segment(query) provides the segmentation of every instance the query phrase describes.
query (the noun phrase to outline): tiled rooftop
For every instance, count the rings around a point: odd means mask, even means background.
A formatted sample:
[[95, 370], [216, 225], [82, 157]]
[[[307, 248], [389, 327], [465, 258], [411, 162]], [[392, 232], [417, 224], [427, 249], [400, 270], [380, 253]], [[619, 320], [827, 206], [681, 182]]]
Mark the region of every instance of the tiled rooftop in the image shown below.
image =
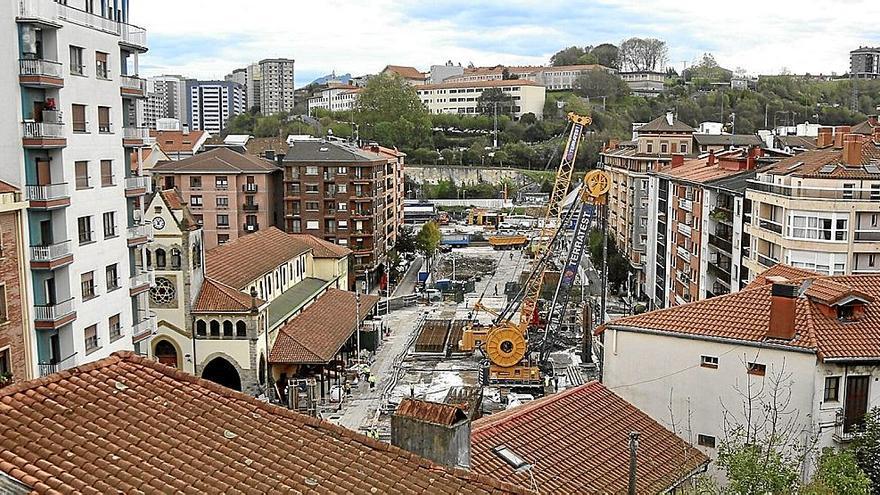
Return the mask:
[[[770, 276], [766, 272], [758, 277], [764, 282], [754, 283], [739, 292], [614, 320], [595, 330], [599, 334], [607, 328], [620, 329], [626, 331], [645, 331], [748, 342], [757, 345], [777, 345], [816, 353], [820, 359], [880, 359], [880, 304], [873, 303], [880, 295], [880, 274], [870, 274], [846, 276], [822, 276], [815, 274], [803, 276], [804, 271], [791, 268], [773, 267]], [[766, 335], [769, 327], [772, 283], [774, 279], [781, 281], [786, 280], [800, 285], [795, 314], [795, 337], [790, 340], [768, 339]], [[854, 321], [841, 321], [820, 307], [836, 303], [850, 296], [866, 301], [864, 314]]]
[[[500, 413], [481, 418], [472, 423], [471, 463], [474, 472], [514, 483], [523, 487], [532, 487], [532, 476], [541, 493], [555, 494], [584, 493], [626, 493], [628, 484], [628, 436], [631, 431], [640, 431], [637, 494], [662, 493], [709, 462], [708, 458], [644, 413], [597, 382], [591, 382]], [[492, 450], [503, 445], [534, 466], [528, 472], [516, 471]]]
[[[869, 172], [863, 165], [880, 165], [880, 145], [868, 140], [862, 145], [860, 160], [858, 165], [843, 165], [843, 148], [827, 147], [809, 150], [779, 161], [774, 167], [766, 172], [776, 175], [786, 175], [796, 177], [817, 178], [871, 179], [876, 180], [880, 179], [880, 174]], [[830, 172], [822, 172], [824, 166], [833, 164], [839, 165]]]
[[455, 405], [427, 401], [410, 398], [404, 398], [398, 406], [395, 412], [396, 416], [418, 420], [423, 422], [445, 426], [451, 426], [463, 420], [467, 419], [467, 415], [463, 408]]
[[196, 147], [201, 140], [206, 139], [209, 135], [206, 131], [198, 130], [191, 131], [185, 134], [183, 131], [171, 131], [163, 130], [159, 131], [150, 129], [150, 136], [154, 138], [162, 151], [168, 155], [173, 156], [177, 153], [193, 153]]
[[348, 256], [352, 251], [348, 248], [308, 234], [288, 234], [307, 244], [311, 247], [315, 258], [342, 258]]
[[266, 302], [258, 298], [252, 301], [250, 295], [245, 294], [239, 290], [212, 279], [206, 277], [193, 307], [193, 312], [205, 313], [220, 312], [249, 312], [252, 308], [252, 303], [258, 307]]
[[326, 287], [330, 285], [330, 282], [314, 277], [307, 277], [272, 300], [268, 308], [268, 324], [270, 329], [275, 327], [278, 322], [286, 318], [293, 313], [297, 312], [312, 299], [321, 294]]
[[250, 155], [239, 153], [227, 147], [217, 147], [208, 151], [177, 161], [170, 161], [155, 165], [152, 170], [153, 173], [163, 174], [168, 173], [201, 173], [258, 174], [273, 173], [279, 169], [274, 162]]
[[241, 288], [287, 261], [295, 258], [310, 249], [309, 245], [296, 237], [287, 234], [275, 227], [271, 227], [240, 237], [226, 244], [217, 247], [206, 252], [206, 274], [214, 279], [232, 287]]
[[0, 470], [40, 494], [75, 493], [243, 493], [450, 494], [455, 493], [482, 494], [527, 493], [517, 487], [462, 470], [445, 468], [408, 452], [332, 424], [274, 406], [131, 353], [126, 352], [67, 371], [0, 389]]

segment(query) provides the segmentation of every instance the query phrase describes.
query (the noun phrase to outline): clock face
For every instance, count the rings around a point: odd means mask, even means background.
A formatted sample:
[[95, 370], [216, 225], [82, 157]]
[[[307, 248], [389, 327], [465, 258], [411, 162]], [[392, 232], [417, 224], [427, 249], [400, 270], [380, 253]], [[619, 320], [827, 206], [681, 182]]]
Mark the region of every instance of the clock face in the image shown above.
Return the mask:
[[155, 217], [152, 222], [153, 228], [157, 230], [162, 230], [165, 226], [165, 220], [161, 217]]

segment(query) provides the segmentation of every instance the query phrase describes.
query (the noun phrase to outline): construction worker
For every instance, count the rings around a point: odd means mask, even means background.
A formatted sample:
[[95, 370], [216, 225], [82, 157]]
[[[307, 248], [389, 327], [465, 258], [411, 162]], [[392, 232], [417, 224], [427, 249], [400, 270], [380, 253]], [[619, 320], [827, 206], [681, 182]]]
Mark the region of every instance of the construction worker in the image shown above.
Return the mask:
[[369, 386], [371, 391], [375, 388], [375, 382], [376, 380], [375, 375], [369, 374], [368, 377]]
[[352, 390], [351, 383], [347, 380], [346, 379], [343, 386], [344, 392], [346, 396], [350, 395]]
[[497, 296], [498, 294], [498, 284], [496, 283], [494, 287], [494, 295]]

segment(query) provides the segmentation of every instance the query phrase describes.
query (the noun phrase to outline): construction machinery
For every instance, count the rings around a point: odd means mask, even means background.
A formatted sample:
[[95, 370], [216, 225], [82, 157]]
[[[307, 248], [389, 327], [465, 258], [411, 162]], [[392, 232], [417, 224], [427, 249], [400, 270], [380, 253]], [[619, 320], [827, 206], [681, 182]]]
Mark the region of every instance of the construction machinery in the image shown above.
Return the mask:
[[[537, 303], [542, 289], [545, 272], [555, 267], [553, 259], [553, 247], [561, 238], [563, 221], [568, 220], [577, 210], [579, 221], [576, 225], [573, 244], [580, 245], [575, 261], [570, 255], [566, 263], [566, 269], [574, 261], [576, 274], [589, 226], [588, 205], [603, 203], [609, 187], [609, 179], [605, 172], [597, 170], [588, 173], [578, 198], [582, 208], [571, 207], [563, 220], [564, 203], [570, 185], [579, 144], [585, 127], [591, 123], [591, 118], [570, 113], [568, 118], [572, 125], [547, 208], [543, 224], [544, 231], [538, 241], [536, 260], [522, 291], [500, 312], [494, 312], [476, 302], [475, 311], [485, 310], [496, 317], [490, 326], [470, 325], [463, 333], [460, 347], [464, 352], [481, 348], [490, 362], [483, 382], [514, 386], [541, 386], [543, 382], [539, 363], [532, 360], [529, 344], [529, 329], [538, 325]], [[568, 276], [567, 270], [559, 281]], [[519, 317], [514, 316], [518, 307]]]
[[520, 249], [528, 244], [529, 240], [525, 235], [507, 235], [505, 236], [490, 236], [488, 239], [490, 245], [496, 250]]

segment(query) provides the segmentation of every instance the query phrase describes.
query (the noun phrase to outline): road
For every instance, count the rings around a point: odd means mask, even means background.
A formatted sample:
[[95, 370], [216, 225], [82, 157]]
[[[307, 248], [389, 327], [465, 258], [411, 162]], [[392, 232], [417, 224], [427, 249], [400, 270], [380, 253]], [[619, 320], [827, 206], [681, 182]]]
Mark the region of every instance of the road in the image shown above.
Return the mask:
[[417, 274], [422, 265], [423, 261], [422, 256], [417, 256], [411, 264], [408, 270], [404, 275], [402, 279], [392, 293], [392, 297], [401, 295], [412, 294], [415, 290], [415, 285], [417, 281]]

